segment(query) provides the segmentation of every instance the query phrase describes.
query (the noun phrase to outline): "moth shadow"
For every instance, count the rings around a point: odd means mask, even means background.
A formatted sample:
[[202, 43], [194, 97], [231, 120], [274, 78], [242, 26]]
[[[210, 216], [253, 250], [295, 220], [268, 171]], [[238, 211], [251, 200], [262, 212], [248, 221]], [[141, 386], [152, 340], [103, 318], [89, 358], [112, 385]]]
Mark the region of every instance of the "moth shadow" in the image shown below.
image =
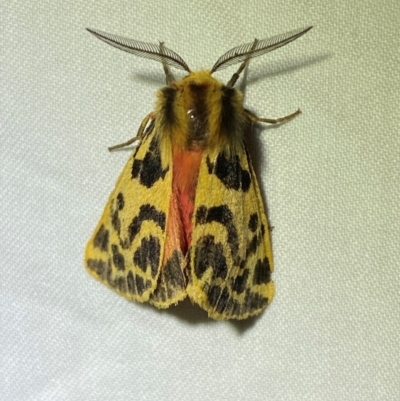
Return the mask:
[[156, 71], [141, 71], [130, 74], [130, 78], [135, 82], [140, 82], [149, 84], [153, 86], [157, 89], [162, 88], [160, 87], [166, 86], [166, 80], [165, 75], [163, 72], [159, 71], [155, 72]]
[[282, 75], [286, 75], [313, 65], [321, 63], [333, 57], [333, 53], [326, 53], [296, 60], [294, 59], [288, 62], [280, 61], [271, 64], [267, 71], [261, 69], [256, 73], [252, 73], [247, 76], [247, 74], [244, 76], [240, 84], [239, 89], [244, 93], [248, 85], [256, 84], [258, 81], [267, 79]]
[[229, 322], [233, 327], [236, 330], [237, 334], [242, 335], [247, 331], [253, 328], [264, 313], [261, 314], [256, 316], [253, 316], [243, 320], [233, 320]]
[[[231, 325], [240, 336], [248, 330], [254, 327], [261, 315], [256, 316], [243, 320], [239, 320], [219, 321], [209, 318], [207, 312], [191, 302], [187, 297], [186, 299], [180, 302], [176, 305], [164, 310], [160, 310], [156, 309], [156, 313], [163, 314], [167, 314], [185, 322], [190, 325], [200, 325], [198, 324], [217, 325], [223, 323]], [[148, 304], [142, 304], [142, 306], [151, 308], [155, 307]]]
[[178, 303], [178, 304], [160, 312], [168, 314], [173, 316], [192, 325], [203, 324], [212, 324], [217, 322], [209, 318], [206, 312], [195, 304], [192, 303], [189, 298], [187, 298]]

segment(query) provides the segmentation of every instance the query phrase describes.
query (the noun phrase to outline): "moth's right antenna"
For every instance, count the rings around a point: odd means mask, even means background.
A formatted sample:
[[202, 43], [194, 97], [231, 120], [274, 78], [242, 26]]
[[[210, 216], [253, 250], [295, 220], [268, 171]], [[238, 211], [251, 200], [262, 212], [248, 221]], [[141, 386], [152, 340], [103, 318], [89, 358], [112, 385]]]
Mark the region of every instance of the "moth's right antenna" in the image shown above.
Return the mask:
[[242, 63], [237, 72], [232, 77], [228, 84], [228, 86], [232, 87], [238, 79], [239, 75], [248, 63], [251, 58], [257, 57], [283, 46], [295, 40], [303, 35], [311, 29], [311, 26], [306, 28], [302, 28], [269, 38], [261, 40], [256, 40], [233, 48], [221, 56], [214, 65], [211, 70], [211, 74], [216, 71], [241, 62]]
[[159, 45], [160, 45], [160, 49], [161, 61], [163, 66], [164, 72], [166, 76], [166, 83], [168, 86], [174, 81], [175, 81], [174, 75], [172, 73], [163, 56], [165, 53], [164, 42], [160, 42]]
[[[240, 66], [238, 70], [234, 73], [229, 81], [226, 86], [230, 88], [234, 86], [240, 75], [240, 74], [246, 66], [250, 60], [251, 58], [251, 53], [249, 53], [248, 57], [243, 62]], [[251, 50], [252, 52], [256, 48], [258, 41], [258, 39], [255, 39], [252, 47]]]

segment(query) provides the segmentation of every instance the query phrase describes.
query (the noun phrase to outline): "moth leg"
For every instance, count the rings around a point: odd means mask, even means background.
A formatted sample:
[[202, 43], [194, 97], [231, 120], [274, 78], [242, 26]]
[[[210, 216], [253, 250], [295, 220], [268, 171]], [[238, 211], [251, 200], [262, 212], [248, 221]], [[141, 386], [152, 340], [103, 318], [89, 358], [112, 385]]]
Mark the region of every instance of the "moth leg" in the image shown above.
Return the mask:
[[245, 112], [249, 119], [254, 123], [259, 122], [273, 124], [281, 123], [289, 121], [294, 118], [298, 115], [301, 114], [301, 110], [299, 109], [293, 113], [283, 117], [275, 119], [263, 118], [259, 117], [250, 111], [246, 109]]
[[252, 54], [252, 51], [256, 48], [258, 41], [258, 39], [255, 39], [253, 43], [253, 45], [246, 58], [239, 67], [237, 71], [234, 73], [229, 81], [226, 86], [230, 88], [234, 86], [240, 75], [240, 74], [246, 66], [251, 58]]
[[[166, 76], [166, 84], [169, 86], [174, 80], [175, 82], [175, 78], [171, 72], [170, 69], [166, 63], [164, 58], [162, 56], [161, 61], [163, 66], [164, 72]], [[165, 54], [164, 43], [165, 42], [160, 42], [160, 53], [161, 55]]]
[[152, 127], [152, 126], [151, 122], [148, 128], [149, 129], [146, 129], [151, 118], [153, 122], [154, 120], [154, 115], [153, 113], [149, 113], [143, 120], [139, 127], [137, 134], [137, 135], [126, 142], [116, 145], [107, 148], [110, 152], [116, 149], [122, 148], [130, 145], [136, 141], [141, 140], [147, 133]]

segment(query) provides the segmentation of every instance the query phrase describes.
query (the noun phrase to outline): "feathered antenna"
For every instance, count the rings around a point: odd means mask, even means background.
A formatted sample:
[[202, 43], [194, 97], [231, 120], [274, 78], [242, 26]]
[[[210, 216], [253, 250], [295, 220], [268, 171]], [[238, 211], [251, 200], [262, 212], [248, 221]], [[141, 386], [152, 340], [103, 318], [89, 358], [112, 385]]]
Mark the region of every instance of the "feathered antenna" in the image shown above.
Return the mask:
[[253, 41], [236, 47], [230, 50], [220, 57], [211, 69], [211, 73], [235, 64], [241, 62], [247, 62], [251, 59], [272, 51], [289, 43], [295, 40], [310, 30], [312, 26], [299, 29], [258, 41], [257, 42]]
[[87, 28], [87, 30], [98, 38], [107, 43], [126, 52], [134, 54], [140, 57], [151, 59], [162, 63], [164, 67], [169, 66], [190, 72], [190, 69], [182, 58], [178, 54], [164, 46], [163, 44], [159, 45], [143, 42], [107, 33], [97, 30]]
[[[169, 67], [166, 63], [163, 57], [162, 60], [162, 61], [164, 72], [166, 76], [166, 84], [169, 85], [175, 80], [175, 79]], [[160, 54], [164, 55], [164, 42], [160, 42], [159, 46], [160, 48]]]

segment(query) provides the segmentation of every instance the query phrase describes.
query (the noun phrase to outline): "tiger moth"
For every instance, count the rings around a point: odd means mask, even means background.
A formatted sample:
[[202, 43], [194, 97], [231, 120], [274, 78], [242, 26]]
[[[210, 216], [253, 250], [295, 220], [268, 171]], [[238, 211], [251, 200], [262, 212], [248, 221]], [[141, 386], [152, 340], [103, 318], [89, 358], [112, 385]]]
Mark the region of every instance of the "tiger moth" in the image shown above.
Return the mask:
[[[156, 45], [88, 29], [96, 37], [113, 46], [130, 53], [160, 62], [165, 72], [166, 86], [158, 90], [155, 111], [147, 115], [140, 126], [136, 137], [127, 142], [110, 148], [111, 150], [139, 142], [124, 168], [110, 196], [100, 220], [86, 247], [85, 264], [90, 274], [128, 299], [140, 302], [148, 302], [159, 308], [166, 308], [188, 297], [206, 311], [212, 319], [244, 319], [260, 313], [272, 300], [275, 290], [271, 276], [273, 260], [268, 222], [260, 191], [245, 142], [255, 123], [279, 123], [287, 121], [299, 114], [299, 110], [285, 117], [276, 119], [260, 118], [243, 106], [243, 93], [233, 87], [249, 60], [290, 43], [312, 29], [307, 27], [263, 40], [258, 40], [233, 48], [220, 57], [210, 70], [192, 71], [181, 57], [162, 43]], [[212, 76], [214, 72], [237, 63], [242, 63], [228, 83], [224, 85]], [[188, 74], [182, 79], [175, 79], [169, 67], [185, 70]]]

